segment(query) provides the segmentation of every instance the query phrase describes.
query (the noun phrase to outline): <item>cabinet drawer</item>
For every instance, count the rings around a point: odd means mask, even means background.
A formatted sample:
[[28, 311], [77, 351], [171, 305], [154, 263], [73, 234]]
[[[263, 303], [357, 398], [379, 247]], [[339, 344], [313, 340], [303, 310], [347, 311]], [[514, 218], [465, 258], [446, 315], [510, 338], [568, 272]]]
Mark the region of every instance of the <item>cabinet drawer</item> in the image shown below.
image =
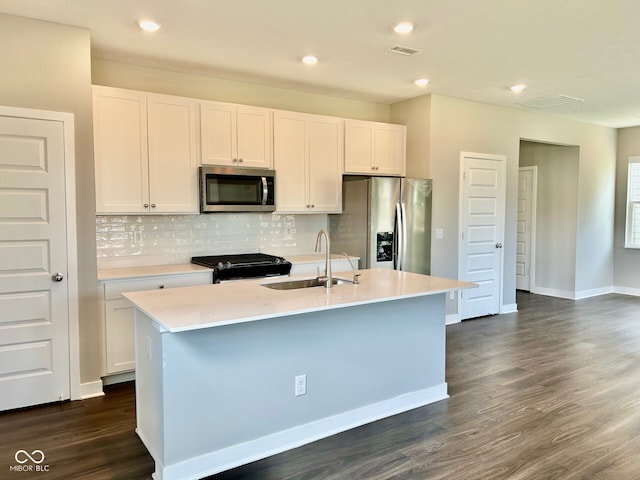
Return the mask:
[[202, 272], [202, 273], [183, 275], [159, 276], [133, 279], [109, 281], [104, 284], [104, 296], [105, 300], [120, 299], [122, 293], [134, 291], [154, 290], [160, 288], [166, 288], [179, 287], [208, 284], [212, 282], [212, 272]]

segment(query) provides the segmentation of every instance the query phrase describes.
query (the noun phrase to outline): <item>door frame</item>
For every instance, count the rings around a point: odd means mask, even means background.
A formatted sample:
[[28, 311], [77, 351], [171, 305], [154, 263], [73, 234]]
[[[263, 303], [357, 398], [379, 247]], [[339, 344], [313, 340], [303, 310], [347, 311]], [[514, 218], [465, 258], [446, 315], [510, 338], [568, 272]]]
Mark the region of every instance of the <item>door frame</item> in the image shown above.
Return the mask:
[[76, 210], [74, 114], [70, 113], [8, 106], [0, 106], [0, 116], [63, 122], [65, 183], [65, 193], [67, 260], [67, 292], [69, 352], [69, 374], [70, 400], [76, 400], [81, 399], [79, 318], [78, 301], [78, 272], [77, 249]]
[[[459, 184], [458, 207], [458, 244], [457, 248], [458, 272], [458, 279], [462, 279], [464, 275], [463, 272], [464, 258], [462, 258], [462, 233], [464, 230], [464, 201], [463, 203], [465, 189], [464, 184], [465, 158], [476, 158], [485, 160], [498, 161], [503, 164], [503, 176], [502, 180], [503, 184], [502, 215], [501, 229], [499, 232], [499, 237], [503, 246], [500, 250], [499, 256], [500, 260], [498, 284], [498, 314], [504, 313], [503, 297], [504, 279], [504, 258], [506, 222], [506, 197], [507, 159], [506, 155], [478, 153], [465, 151], [461, 151], [459, 163]], [[462, 299], [462, 295], [457, 295], [457, 312], [459, 321], [460, 317]]]
[[538, 166], [519, 166], [518, 176], [522, 170], [527, 170], [532, 172], [531, 199], [531, 223], [530, 227], [531, 231], [530, 253], [529, 264], [529, 290], [531, 293], [535, 293], [535, 270], [536, 248], [536, 234], [537, 212], [537, 188]]

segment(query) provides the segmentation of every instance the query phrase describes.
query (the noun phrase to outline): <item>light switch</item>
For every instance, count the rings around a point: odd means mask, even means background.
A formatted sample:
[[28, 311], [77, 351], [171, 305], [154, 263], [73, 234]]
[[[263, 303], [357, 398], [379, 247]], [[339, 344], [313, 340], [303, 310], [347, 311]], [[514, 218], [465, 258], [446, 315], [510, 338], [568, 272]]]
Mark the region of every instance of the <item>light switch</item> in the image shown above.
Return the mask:
[[444, 235], [443, 229], [441, 228], [436, 228], [435, 233], [435, 238], [438, 239], [443, 239]]

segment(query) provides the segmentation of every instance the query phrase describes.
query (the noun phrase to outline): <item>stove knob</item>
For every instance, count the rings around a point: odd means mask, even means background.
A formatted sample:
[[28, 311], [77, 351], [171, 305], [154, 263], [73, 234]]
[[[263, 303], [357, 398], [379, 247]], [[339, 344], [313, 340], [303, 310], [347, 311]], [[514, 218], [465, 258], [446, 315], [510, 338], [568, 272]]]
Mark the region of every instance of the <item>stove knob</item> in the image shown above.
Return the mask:
[[217, 267], [219, 269], [224, 269], [224, 264], [222, 262], [218, 262]]
[[275, 260], [275, 264], [277, 265], [281, 263], [282, 261], [283, 260], [279, 257], [276, 257]]
[[225, 265], [226, 268], [231, 268], [232, 266], [231, 262], [229, 261], [227, 261]]

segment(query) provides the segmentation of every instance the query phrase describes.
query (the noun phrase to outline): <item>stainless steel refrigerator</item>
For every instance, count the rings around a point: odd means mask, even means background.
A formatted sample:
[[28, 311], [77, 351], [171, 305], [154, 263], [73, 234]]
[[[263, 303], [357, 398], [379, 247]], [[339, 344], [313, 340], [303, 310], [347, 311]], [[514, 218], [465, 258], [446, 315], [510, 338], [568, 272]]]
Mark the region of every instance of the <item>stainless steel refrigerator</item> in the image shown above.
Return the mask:
[[332, 253], [345, 253], [360, 257], [360, 268], [388, 268], [430, 275], [431, 227], [432, 180], [388, 177], [375, 177], [353, 180], [346, 178], [343, 184], [343, 214], [329, 215], [329, 229]]

